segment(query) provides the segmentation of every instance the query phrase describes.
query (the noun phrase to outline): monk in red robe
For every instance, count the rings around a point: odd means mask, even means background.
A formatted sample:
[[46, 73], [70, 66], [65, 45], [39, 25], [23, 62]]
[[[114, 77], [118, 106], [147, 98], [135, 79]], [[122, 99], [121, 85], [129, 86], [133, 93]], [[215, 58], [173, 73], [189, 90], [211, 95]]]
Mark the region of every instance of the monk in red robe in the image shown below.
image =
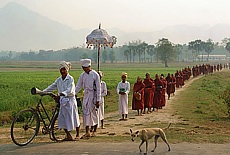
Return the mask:
[[170, 99], [170, 95], [171, 95], [173, 87], [172, 89], [172, 81], [173, 83], [172, 78], [169, 72], [166, 78], [167, 83], [167, 87], [166, 91], [168, 96], [168, 101]]
[[162, 82], [162, 94], [161, 98], [162, 96], [161, 102], [160, 109], [166, 105], [166, 101], [165, 96], [167, 87], [167, 83], [166, 79], [165, 79], [163, 74], [162, 73], [160, 79]]
[[144, 108], [144, 93], [145, 85], [142, 81], [141, 77], [139, 76], [138, 75], [136, 83], [134, 84], [133, 91], [132, 107], [132, 110], [137, 110], [138, 114], [138, 116], [142, 116], [143, 115], [142, 112]]
[[181, 70], [179, 71], [180, 77], [180, 87], [184, 86], [184, 75], [182, 71]]
[[181, 84], [180, 83], [180, 77], [181, 79], [178, 69], [175, 74], [176, 82], [176, 87], [179, 88]]
[[145, 84], [144, 95], [144, 114], [146, 110], [146, 108], [148, 109], [147, 113], [151, 113], [151, 109], [153, 105], [153, 101], [154, 91], [153, 93], [154, 86], [154, 82], [151, 80], [150, 75], [149, 73], [146, 73], [146, 78], [145, 78], [143, 83]]
[[155, 82], [155, 87], [156, 87], [154, 95], [153, 108], [153, 112], [156, 107], [157, 110], [160, 109], [162, 97], [162, 91], [163, 93], [162, 87], [163, 89], [163, 84], [161, 80], [160, 79], [159, 75], [157, 74], [156, 74], [154, 82]]
[[174, 95], [175, 94], [176, 86], [176, 79], [174, 75], [175, 74], [171, 74], [172, 80], [172, 92], [170, 92]]

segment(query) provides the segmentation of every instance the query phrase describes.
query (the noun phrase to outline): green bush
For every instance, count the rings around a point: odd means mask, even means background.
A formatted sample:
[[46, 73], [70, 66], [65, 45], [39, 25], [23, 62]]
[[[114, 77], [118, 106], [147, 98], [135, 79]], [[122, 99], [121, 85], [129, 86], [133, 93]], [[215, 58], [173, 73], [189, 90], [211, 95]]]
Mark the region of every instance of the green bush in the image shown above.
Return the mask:
[[225, 90], [220, 94], [220, 99], [221, 97], [224, 101], [224, 102], [227, 106], [229, 116], [230, 118], [230, 86], [227, 86]]

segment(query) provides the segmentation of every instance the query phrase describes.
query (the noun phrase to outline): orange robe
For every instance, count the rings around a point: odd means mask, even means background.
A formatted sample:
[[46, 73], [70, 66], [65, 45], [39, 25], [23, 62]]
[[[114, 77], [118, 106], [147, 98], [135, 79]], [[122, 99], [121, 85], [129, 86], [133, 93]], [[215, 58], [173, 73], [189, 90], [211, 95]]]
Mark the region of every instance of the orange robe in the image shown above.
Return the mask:
[[[145, 84], [142, 82], [137, 82], [134, 84], [133, 93], [132, 106], [132, 110], [139, 110], [139, 109], [143, 110], [144, 108], [144, 94]], [[139, 92], [141, 95], [141, 100], [137, 100], [134, 95], [134, 92]]]
[[173, 80], [171, 76], [167, 76], [166, 78], [167, 84], [167, 90], [166, 91], [169, 96], [170, 96], [171, 92], [172, 94], [172, 88], [173, 90], [172, 86], [174, 86], [172, 84]]
[[175, 93], [176, 82], [176, 78], [174, 76], [172, 79], [172, 92], [170, 93]]
[[166, 105], [166, 101], [165, 96], [167, 87], [167, 83], [166, 79], [161, 79], [162, 83], [162, 88], [163, 86], [162, 92], [162, 96], [161, 103], [160, 107], [162, 107]]
[[144, 82], [143, 83], [145, 84], [144, 95], [144, 108], [152, 108], [153, 104], [153, 95], [154, 97], [153, 88], [154, 84], [152, 80], [150, 79], [144, 79]]
[[163, 84], [161, 80], [160, 79], [156, 79], [154, 80], [155, 84], [155, 88], [156, 87], [154, 95], [153, 108], [155, 108], [159, 109], [161, 107], [162, 97], [163, 90], [162, 87], [163, 89]]
[[176, 83], [176, 87], [179, 88], [181, 84], [180, 81], [180, 76], [179, 72], [177, 72], [175, 73]]

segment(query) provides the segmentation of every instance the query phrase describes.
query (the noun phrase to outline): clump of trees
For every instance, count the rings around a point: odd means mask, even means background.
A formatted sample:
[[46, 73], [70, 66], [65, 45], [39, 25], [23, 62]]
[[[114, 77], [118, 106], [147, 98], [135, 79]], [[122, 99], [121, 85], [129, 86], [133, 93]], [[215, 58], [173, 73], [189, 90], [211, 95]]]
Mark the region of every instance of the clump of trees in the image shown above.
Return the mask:
[[189, 42], [188, 45], [188, 49], [192, 51], [193, 61], [195, 61], [195, 59], [196, 59], [198, 55], [202, 54], [201, 61], [204, 61], [203, 55], [203, 51], [207, 53], [208, 56], [207, 57], [206, 61], [209, 61], [209, 57], [210, 53], [214, 50], [214, 42], [210, 39], [209, 38], [206, 42], [199, 39], [197, 39], [197, 40]]
[[[140, 40], [134, 41], [128, 43], [128, 45], [123, 45], [124, 51], [124, 56], [126, 57], [127, 63], [135, 62], [136, 58], [137, 58], [139, 63], [145, 63], [150, 61], [150, 59], [152, 63], [153, 61], [153, 56], [156, 52], [155, 50], [155, 46], [153, 45], [148, 45], [146, 42]], [[147, 57], [149, 58], [146, 57], [147, 53], [150, 57], [151, 58]]]
[[163, 38], [156, 43], [156, 45], [152, 45], [140, 40], [129, 42], [128, 45], [124, 45], [123, 47], [125, 48], [124, 53], [125, 58], [126, 56], [127, 63], [134, 63], [137, 57], [139, 63], [153, 62], [153, 57], [155, 56], [158, 63], [159, 60], [165, 63], [165, 67], [168, 67], [168, 62], [174, 60], [177, 56], [177, 52], [174, 48], [174, 44], [167, 39]]
[[157, 58], [161, 60], [163, 63], [164, 61], [165, 67], [168, 67], [168, 62], [171, 61], [175, 60], [176, 56], [177, 58], [176, 53], [177, 55], [175, 48], [173, 47], [175, 47], [172, 42], [171, 42], [167, 39], [165, 38], [163, 38], [159, 40], [156, 44], [156, 52], [157, 50], [156, 54]]

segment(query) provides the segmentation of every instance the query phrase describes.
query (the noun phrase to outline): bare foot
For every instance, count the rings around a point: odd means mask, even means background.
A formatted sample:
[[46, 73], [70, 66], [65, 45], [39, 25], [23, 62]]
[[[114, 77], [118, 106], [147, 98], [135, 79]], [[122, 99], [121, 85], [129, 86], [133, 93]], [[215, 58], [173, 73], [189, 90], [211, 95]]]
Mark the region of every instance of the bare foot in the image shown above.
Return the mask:
[[93, 132], [91, 136], [92, 137], [96, 137], [96, 132]]
[[89, 133], [88, 134], [84, 134], [80, 139], [87, 139], [91, 137]]

